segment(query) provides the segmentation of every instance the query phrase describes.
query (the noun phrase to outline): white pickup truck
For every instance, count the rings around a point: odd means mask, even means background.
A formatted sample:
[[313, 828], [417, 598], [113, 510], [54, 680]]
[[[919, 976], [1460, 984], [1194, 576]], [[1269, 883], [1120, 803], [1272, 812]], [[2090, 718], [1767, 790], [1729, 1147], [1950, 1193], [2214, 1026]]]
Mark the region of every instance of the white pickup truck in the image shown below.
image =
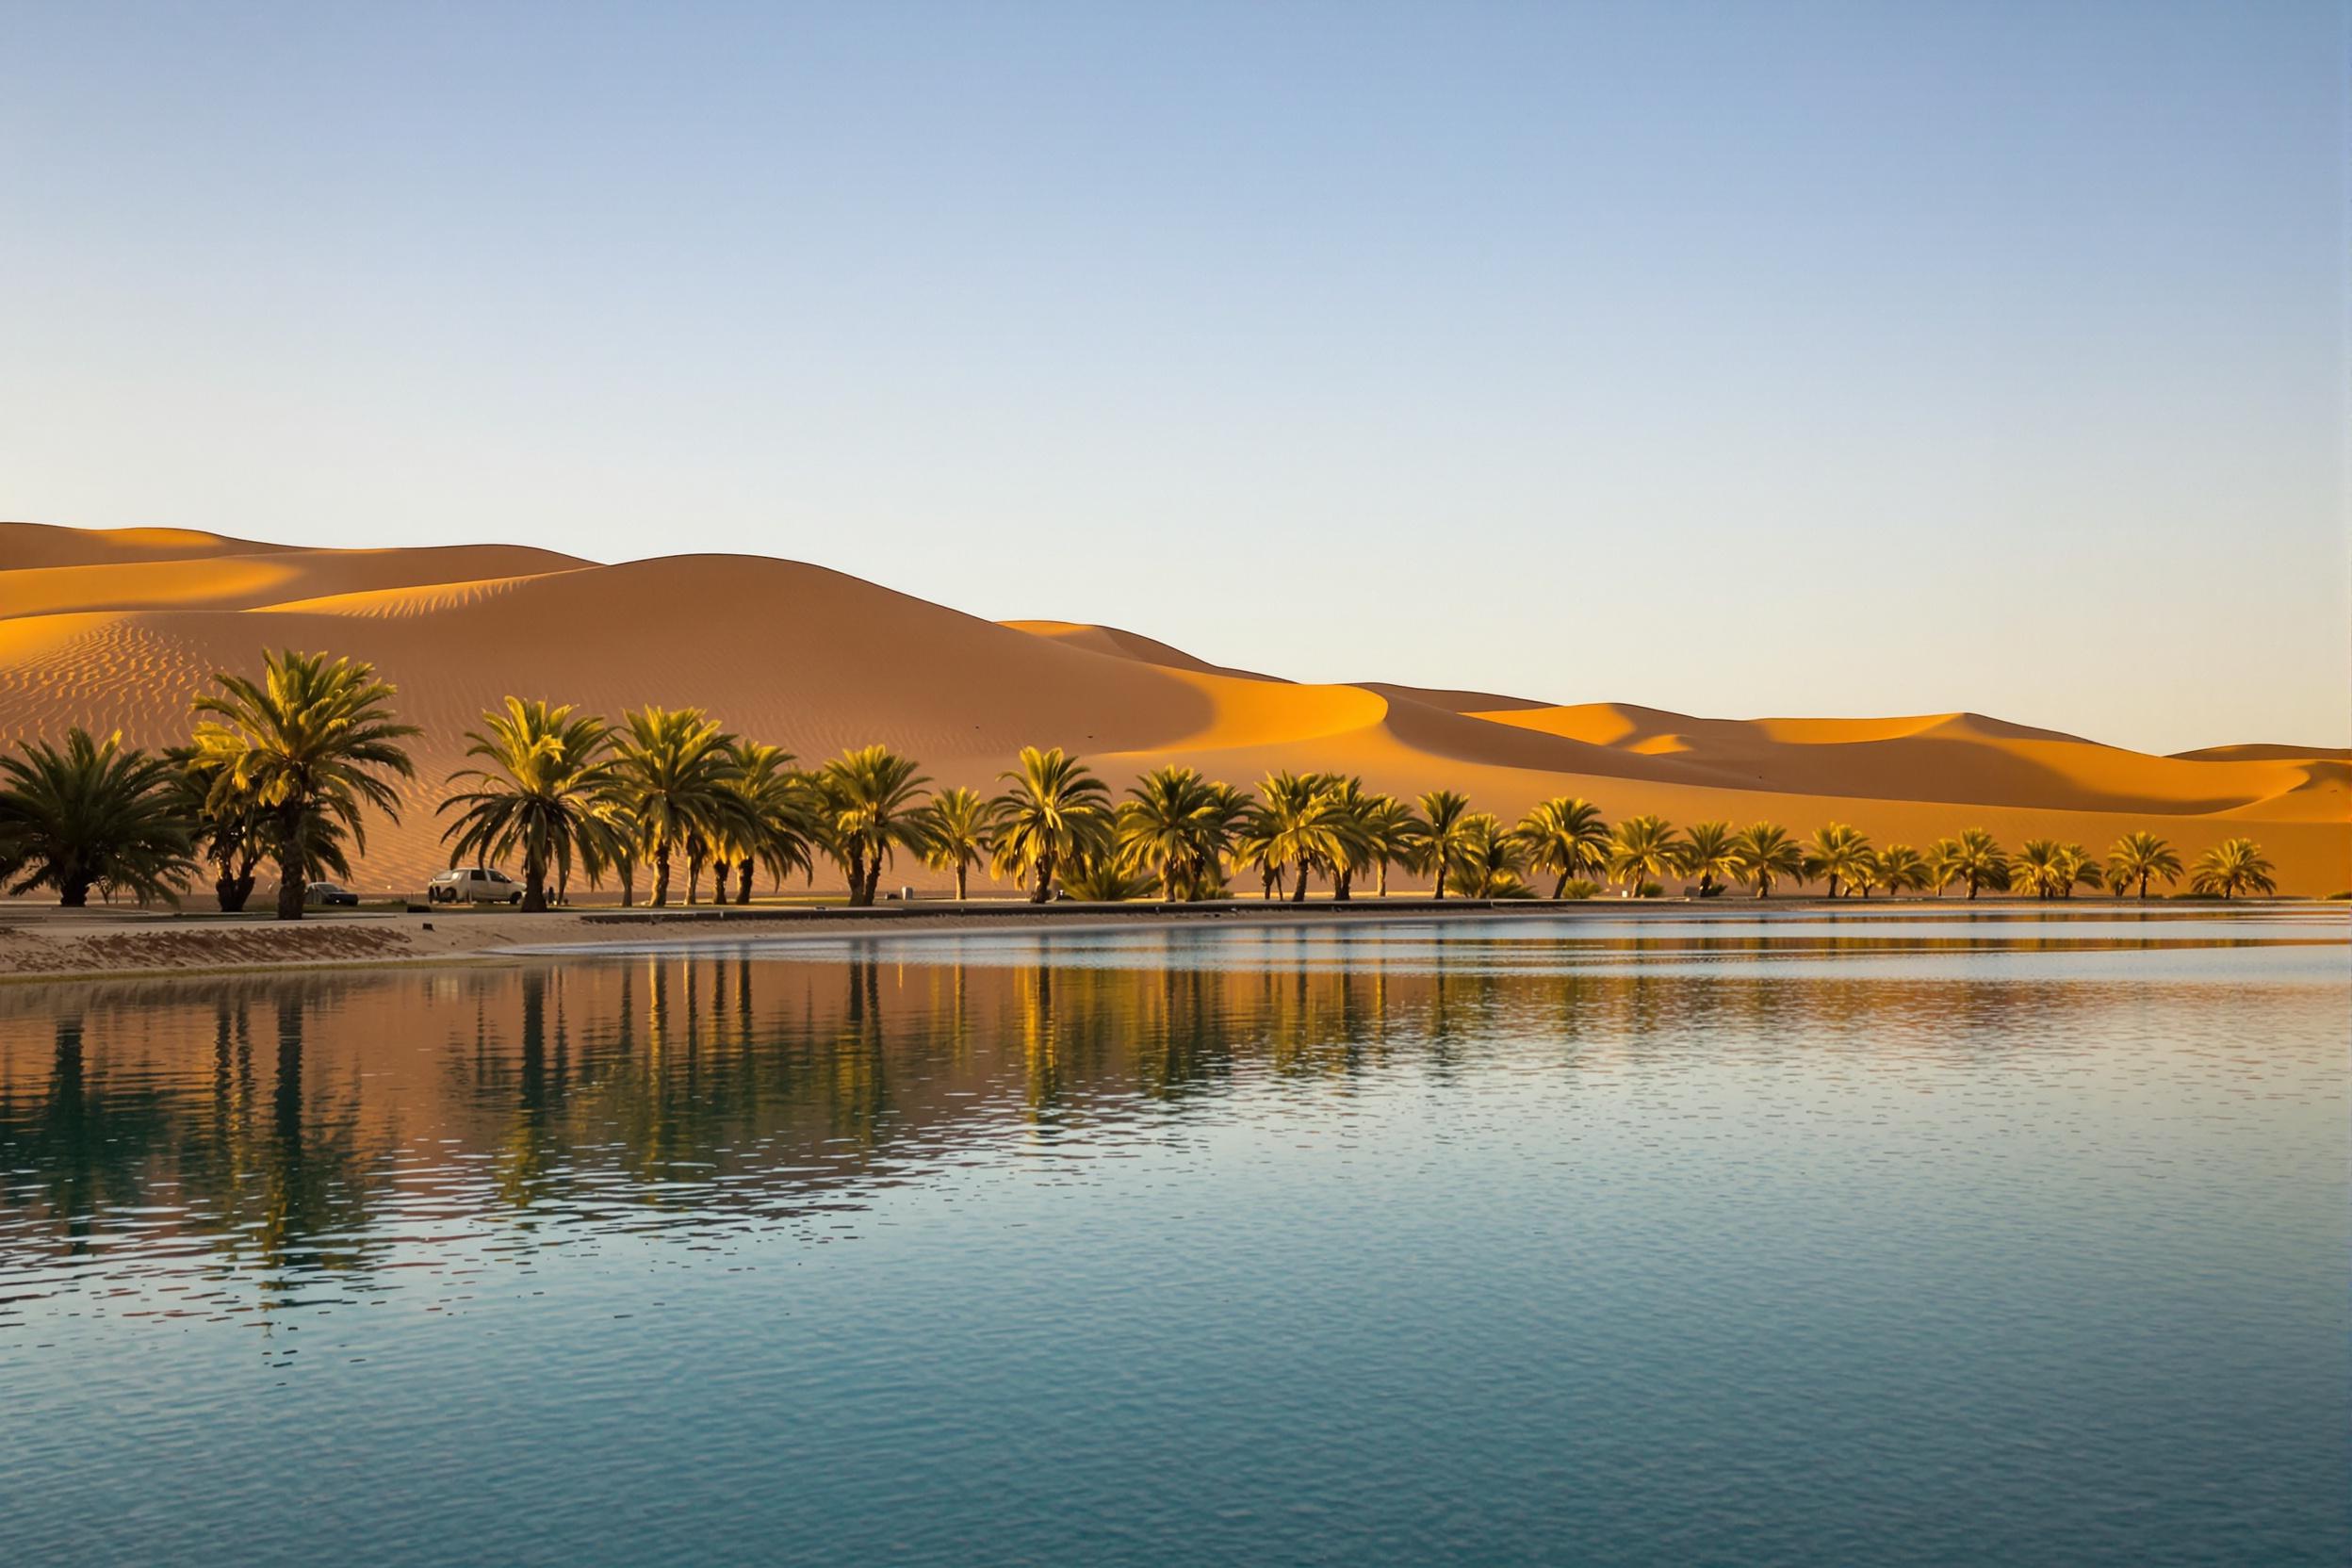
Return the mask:
[[479, 903], [519, 904], [524, 896], [522, 885], [499, 870], [476, 867], [454, 869], [438, 874], [432, 878], [427, 889], [428, 901], [433, 903]]

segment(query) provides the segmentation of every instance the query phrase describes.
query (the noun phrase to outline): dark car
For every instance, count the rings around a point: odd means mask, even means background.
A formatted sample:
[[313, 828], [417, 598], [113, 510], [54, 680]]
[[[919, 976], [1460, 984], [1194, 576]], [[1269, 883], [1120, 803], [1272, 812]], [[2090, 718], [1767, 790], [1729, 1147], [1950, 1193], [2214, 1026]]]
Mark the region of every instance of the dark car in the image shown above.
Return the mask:
[[330, 881], [317, 881], [306, 885], [304, 902], [307, 906], [357, 906], [360, 899], [356, 893]]

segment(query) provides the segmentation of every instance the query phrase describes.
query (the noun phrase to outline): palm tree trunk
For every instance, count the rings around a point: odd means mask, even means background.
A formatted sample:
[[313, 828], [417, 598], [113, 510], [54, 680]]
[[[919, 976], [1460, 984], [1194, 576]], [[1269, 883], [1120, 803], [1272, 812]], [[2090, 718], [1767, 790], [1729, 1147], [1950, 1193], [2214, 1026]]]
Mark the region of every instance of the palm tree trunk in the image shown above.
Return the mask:
[[654, 855], [655, 875], [650, 906], [658, 908], [666, 906], [669, 890], [671, 870], [671, 852], [667, 844], [656, 848]]
[[1443, 850], [1432, 853], [1432, 874], [1433, 885], [1431, 897], [1441, 902], [1446, 896], [1446, 861]]
[[1344, 867], [1333, 874], [1332, 882], [1332, 901], [1337, 902], [1351, 901], [1351, 873]]
[[747, 855], [737, 866], [737, 895], [735, 901], [738, 906], [748, 906], [751, 900], [753, 870], [754, 862]]
[[1297, 864], [1298, 874], [1296, 885], [1289, 894], [1289, 902], [1296, 904], [1304, 904], [1307, 895], [1309, 879], [1307, 861], [1302, 858]]
[[280, 874], [276, 916], [280, 921], [299, 921], [303, 915], [304, 870], [302, 851], [303, 823], [299, 808], [289, 807], [280, 811], [278, 859]]
[[1056, 858], [1054, 852], [1049, 849], [1040, 854], [1036, 863], [1035, 881], [1030, 901], [1037, 905], [1044, 905], [1050, 900]]
[[958, 858], [956, 869], [956, 898], [960, 903], [968, 898], [968, 885], [969, 862]]
[[525, 890], [521, 909], [525, 912], [544, 912], [547, 906], [546, 867], [535, 852], [526, 855], [525, 867]]
[[1377, 897], [1383, 899], [1389, 897], [1389, 877], [1390, 862], [1384, 858], [1379, 861], [1378, 872]]

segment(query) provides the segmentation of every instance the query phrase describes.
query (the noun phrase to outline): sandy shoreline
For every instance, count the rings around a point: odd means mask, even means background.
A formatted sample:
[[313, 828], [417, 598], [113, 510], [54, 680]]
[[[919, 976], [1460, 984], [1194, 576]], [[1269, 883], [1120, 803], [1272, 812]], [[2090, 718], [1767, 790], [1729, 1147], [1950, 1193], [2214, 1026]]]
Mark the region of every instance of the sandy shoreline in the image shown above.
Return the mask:
[[1238, 920], [1259, 924], [1542, 916], [1607, 920], [1744, 919], [1833, 913], [1842, 919], [1903, 913], [2168, 917], [2346, 907], [2297, 900], [2211, 902], [2080, 899], [2066, 901], [1883, 899], [1861, 903], [1804, 898], [1552, 902], [1365, 898], [1340, 905], [1319, 899], [1301, 906], [1249, 900], [1206, 905], [1029, 906], [1006, 900], [853, 910], [842, 906], [778, 906], [662, 910], [595, 908], [526, 915], [512, 910], [317, 913], [298, 923], [282, 923], [269, 918], [23, 907], [0, 910], [0, 983], [421, 964], [511, 963], [567, 956], [595, 957], [645, 947], [878, 936], [904, 937], [987, 930], [1163, 926]]

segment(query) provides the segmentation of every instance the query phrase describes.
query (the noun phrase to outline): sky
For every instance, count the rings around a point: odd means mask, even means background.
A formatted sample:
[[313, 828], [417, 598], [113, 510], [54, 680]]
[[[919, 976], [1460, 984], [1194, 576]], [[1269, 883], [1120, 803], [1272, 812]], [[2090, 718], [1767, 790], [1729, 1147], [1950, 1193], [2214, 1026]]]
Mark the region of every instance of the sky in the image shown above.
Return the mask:
[[2343, 4], [1074, 5], [112, 5], [0, 0], [0, 516], [89, 527], [178, 526], [315, 546], [524, 541], [606, 561], [705, 549], [808, 559], [984, 616], [1104, 621], [1225, 662], [1309, 680], [1379, 679], [1734, 716], [1983, 711], [2160, 752], [2240, 740], [2352, 744], [2352, 554], [2347, 551], [2347, 9]]

